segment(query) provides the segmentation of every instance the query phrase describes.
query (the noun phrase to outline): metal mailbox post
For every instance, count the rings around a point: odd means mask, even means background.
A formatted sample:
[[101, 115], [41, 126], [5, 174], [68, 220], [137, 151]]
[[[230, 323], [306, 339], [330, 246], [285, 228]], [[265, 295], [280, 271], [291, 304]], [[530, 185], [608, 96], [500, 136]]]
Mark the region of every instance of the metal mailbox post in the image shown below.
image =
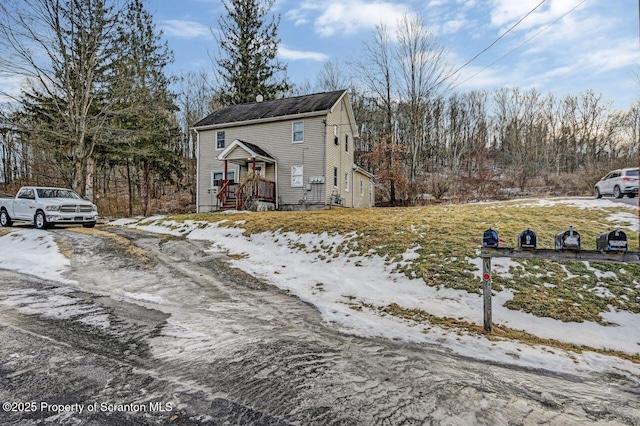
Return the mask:
[[611, 252], [592, 250], [569, 251], [549, 249], [521, 250], [511, 247], [481, 247], [481, 255], [483, 266], [483, 276], [482, 274], [483, 288], [484, 318], [484, 329], [485, 333], [490, 334], [492, 329], [491, 284], [491, 257], [497, 257], [543, 259], [559, 261], [589, 261], [606, 262], [629, 263], [640, 264], [640, 251]]

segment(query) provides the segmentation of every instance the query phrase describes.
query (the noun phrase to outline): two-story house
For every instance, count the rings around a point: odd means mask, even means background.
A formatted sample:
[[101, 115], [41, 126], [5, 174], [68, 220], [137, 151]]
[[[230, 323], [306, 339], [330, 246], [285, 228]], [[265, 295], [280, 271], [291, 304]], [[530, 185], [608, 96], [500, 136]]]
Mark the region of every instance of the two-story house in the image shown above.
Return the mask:
[[219, 109], [194, 125], [198, 136], [197, 181], [197, 212], [206, 212], [226, 208], [249, 209], [255, 210], [321, 208], [337, 206], [346, 207], [371, 207], [373, 203], [373, 175], [354, 164], [354, 145], [358, 130], [346, 90], [236, 105]]

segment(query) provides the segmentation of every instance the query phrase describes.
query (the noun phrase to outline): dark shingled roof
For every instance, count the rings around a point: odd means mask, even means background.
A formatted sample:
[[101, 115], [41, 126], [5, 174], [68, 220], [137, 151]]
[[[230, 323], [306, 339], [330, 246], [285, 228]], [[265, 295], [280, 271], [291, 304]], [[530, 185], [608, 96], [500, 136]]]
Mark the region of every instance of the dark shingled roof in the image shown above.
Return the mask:
[[240, 142], [253, 151], [257, 154], [263, 157], [273, 159], [273, 157], [261, 148], [260, 147], [256, 145], [245, 141], [239, 140], [239, 142]]
[[250, 103], [235, 105], [219, 109], [198, 122], [193, 127], [200, 127], [230, 123], [234, 123], [252, 120], [273, 118], [299, 114], [326, 111], [330, 110], [340, 98], [344, 94], [345, 90], [294, 97], [261, 102]]

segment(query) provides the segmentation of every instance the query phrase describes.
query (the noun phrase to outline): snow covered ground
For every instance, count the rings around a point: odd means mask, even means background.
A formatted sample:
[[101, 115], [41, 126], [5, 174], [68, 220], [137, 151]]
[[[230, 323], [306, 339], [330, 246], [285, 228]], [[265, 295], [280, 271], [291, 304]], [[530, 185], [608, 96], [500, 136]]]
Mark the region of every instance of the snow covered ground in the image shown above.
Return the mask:
[[[137, 220], [124, 218], [109, 225], [131, 227], [150, 232], [183, 236], [187, 238], [211, 241], [211, 250], [231, 254], [235, 266], [282, 289], [317, 307], [325, 320], [347, 333], [439, 345], [449, 348], [457, 353], [478, 359], [562, 372], [581, 371], [611, 372], [628, 376], [640, 384], [640, 366], [613, 356], [605, 356], [594, 352], [570, 353], [554, 348], [527, 345], [512, 341], [492, 341], [485, 337], [438, 326], [418, 324], [365, 308], [359, 310], [351, 309], [354, 304], [383, 307], [395, 303], [405, 308], [417, 308], [439, 317], [450, 317], [482, 325], [483, 316], [482, 296], [463, 291], [425, 286], [422, 280], [413, 280], [393, 271], [396, 265], [385, 265], [384, 259], [367, 257], [336, 257], [329, 262], [318, 258], [318, 253], [290, 249], [292, 245], [312, 247], [318, 245], [338, 247], [347, 236], [282, 233], [255, 234], [249, 237], [242, 236], [241, 223], [236, 223], [231, 213], [226, 220], [239, 226], [235, 228], [223, 227], [221, 223], [175, 222], [160, 216]], [[595, 323], [567, 323], [507, 309], [502, 305], [514, 295], [508, 290], [497, 293], [493, 300], [493, 323], [525, 331], [540, 337], [594, 347], [617, 350], [633, 354], [640, 352], [640, 315], [613, 311], [605, 315], [605, 319], [617, 325], [605, 327]], [[0, 267], [61, 281], [68, 262], [44, 231], [22, 229], [0, 239], [0, 247], [5, 255], [0, 263]], [[607, 219], [628, 230], [638, 231], [637, 209], [615, 204], [621, 211]], [[555, 200], [531, 201], [529, 205], [552, 205], [556, 203], [568, 203], [585, 208], [612, 207], [610, 200], [561, 199]], [[34, 269], [29, 257], [37, 250], [41, 259], [43, 250], [47, 251], [47, 265]], [[510, 260], [494, 258], [494, 274], [506, 273]], [[480, 277], [480, 258], [469, 259]], [[415, 254], [409, 249], [403, 261], [410, 261]], [[640, 276], [635, 283], [640, 286]]]

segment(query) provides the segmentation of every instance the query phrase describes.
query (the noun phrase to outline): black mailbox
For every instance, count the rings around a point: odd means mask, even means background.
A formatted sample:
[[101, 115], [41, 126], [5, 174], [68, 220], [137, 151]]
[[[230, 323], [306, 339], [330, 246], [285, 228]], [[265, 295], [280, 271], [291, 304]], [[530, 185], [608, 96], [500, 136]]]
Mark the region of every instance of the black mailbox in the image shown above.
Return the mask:
[[537, 237], [534, 231], [527, 229], [520, 234], [518, 241], [518, 245], [520, 249], [525, 250], [535, 250], [537, 246]]
[[570, 229], [555, 235], [555, 250], [571, 250], [580, 251], [580, 234], [576, 231], [570, 225]]
[[488, 247], [497, 248], [499, 245], [498, 233], [495, 230], [491, 229], [487, 229], [489, 230], [484, 231], [483, 242], [483, 247]]
[[612, 252], [623, 252], [627, 251], [628, 247], [627, 235], [622, 231], [618, 228], [614, 231], [608, 232], [597, 235], [596, 242], [597, 250]]

